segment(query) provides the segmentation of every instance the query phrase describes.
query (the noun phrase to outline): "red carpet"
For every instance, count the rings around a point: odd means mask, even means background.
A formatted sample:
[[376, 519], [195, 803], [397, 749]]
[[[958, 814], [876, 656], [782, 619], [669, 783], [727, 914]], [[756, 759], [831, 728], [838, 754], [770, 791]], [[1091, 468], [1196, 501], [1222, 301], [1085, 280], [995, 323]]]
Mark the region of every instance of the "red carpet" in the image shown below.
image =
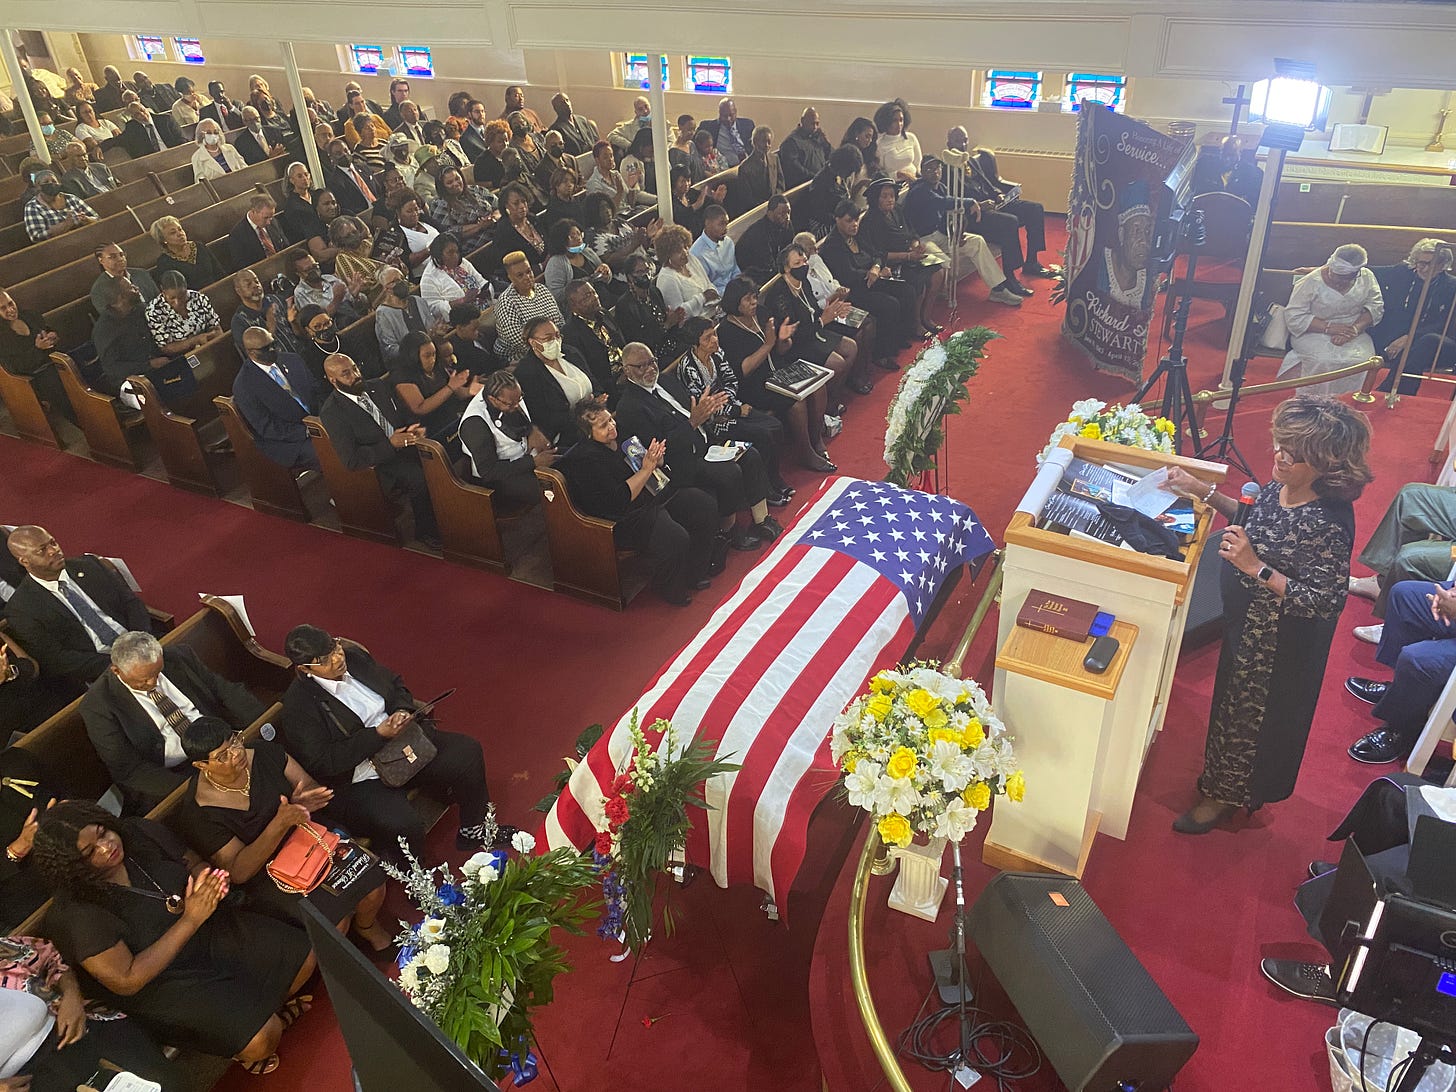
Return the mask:
[[[277, 649], [287, 628], [305, 619], [365, 642], [421, 694], [459, 685], [444, 723], [483, 739], [493, 793], [505, 820], [521, 821], [546, 790], [580, 728], [616, 718], [658, 666], [686, 640], [754, 560], [735, 554], [726, 577], [684, 611], [643, 596], [621, 615], [433, 558], [305, 527], [5, 437], [0, 438], [0, 522], [42, 522], [71, 550], [126, 557], [152, 603], [186, 617], [200, 592], [244, 593], [261, 641]], [[1258, 955], [1309, 952], [1290, 902], [1291, 890], [1334, 819], [1370, 776], [1342, 753], [1370, 720], [1339, 684], [1348, 673], [1377, 674], [1369, 646], [1355, 646], [1347, 628], [1368, 620], [1368, 605], [1352, 600], [1326, 676], [1326, 692], [1295, 799], [1262, 811], [1244, 831], [1183, 840], [1168, 832], [1168, 821], [1186, 806], [1198, 767], [1217, 648], [1188, 655], [1179, 671], [1167, 728], [1151, 753], [1127, 843], [1099, 838], [1086, 879], [1089, 890], [1204, 1041], [1177, 1088], [1213, 1091], [1238, 1079], [1270, 1089], [1314, 1089], [1325, 1082], [1318, 1041], [1329, 1014], [1276, 996], [1257, 974]], [[614, 965], [595, 936], [571, 943], [575, 965], [539, 1022], [545, 1063], [535, 1088], [678, 1090], [713, 1082], [724, 1089], [816, 1090], [822, 1064], [835, 1092], [869, 1090], [879, 1079], [845, 989], [842, 891], [832, 897], [812, 972], [816, 922], [798, 914], [791, 928], [766, 922], [750, 889], [718, 891], [705, 876], [679, 895], [683, 912], [678, 936], [654, 944], [626, 995], [630, 964]], [[1061, 310], [1050, 307], [1046, 282], [1019, 312], [985, 303], [984, 285], [972, 282], [949, 329], [982, 321], [1006, 334], [971, 385], [971, 402], [949, 426], [950, 493], [972, 505], [995, 535], [1003, 529], [1050, 429], [1077, 397], [1126, 398], [1126, 385], [1097, 374], [1058, 337]], [[883, 910], [885, 887], [877, 884], [871, 902], [871, 976], [887, 1029], [908, 1024], [927, 984], [922, 952], [943, 945], [944, 931]], [[1426, 455], [1443, 407], [1408, 398], [1393, 414], [1374, 406], [1378, 479], [1357, 510], [1363, 537], [1401, 483], [1426, 476]], [[283, 1043], [283, 1067], [264, 1083], [274, 1092], [347, 1088], [347, 1058], [324, 1000]], [[880, 478], [884, 410], [897, 377], [880, 374], [874, 394], [854, 401], [832, 455], [847, 474]], [[1222, 363], [1217, 306], [1198, 307], [1190, 336], [1194, 388], [1215, 385]], [[980, 593], [963, 586], [929, 636], [926, 655], [948, 654]], [[1238, 432], [1245, 453], [1267, 474], [1269, 398], [1249, 404]], [[985, 683], [994, 626], [989, 624], [966, 667]], [[235, 1068], [221, 1086], [229, 1092], [261, 1086]], [[986, 879], [976, 846], [968, 855], [974, 890]], [[454, 847], [441, 829], [432, 845], [442, 855]], [[791, 474], [802, 495], [812, 480]], [[1060, 1086], [1038, 1077], [1027, 1089]], [[620, 1010], [621, 1030], [607, 1055]]]

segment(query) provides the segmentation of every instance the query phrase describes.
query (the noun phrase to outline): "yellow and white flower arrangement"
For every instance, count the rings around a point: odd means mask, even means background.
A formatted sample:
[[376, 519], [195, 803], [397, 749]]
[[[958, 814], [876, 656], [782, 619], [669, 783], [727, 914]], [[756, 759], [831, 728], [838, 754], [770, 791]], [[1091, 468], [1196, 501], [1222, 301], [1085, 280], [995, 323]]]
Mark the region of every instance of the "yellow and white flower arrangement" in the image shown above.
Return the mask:
[[853, 700], [834, 722], [831, 738], [831, 756], [844, 773], [844, 789], [850, 803], [874, 815], [881, 838], [889, 845], [906, 846], [917, 833], [959, 842], [973, 829], [980, 813], [1000, 794], [1020, 802], [1026, 788], [1010, 739], [981, 687], [973, 680], [955, 678], [930, 661], [915, 661], [873, 676], [868, 692]]
[[1168, 418], [1152, 416], [1135, 403], [1125, 406], [1117, 404], [1109, 406], [1098, 399], [1084, 399], [1073, 404], [1067, 419], [1054, 429], [1047, 445], [1037, 457], [1039, 465], [1065, 436], [1071, 435], [1169, 454], [1174, 453], [1175, 426]]

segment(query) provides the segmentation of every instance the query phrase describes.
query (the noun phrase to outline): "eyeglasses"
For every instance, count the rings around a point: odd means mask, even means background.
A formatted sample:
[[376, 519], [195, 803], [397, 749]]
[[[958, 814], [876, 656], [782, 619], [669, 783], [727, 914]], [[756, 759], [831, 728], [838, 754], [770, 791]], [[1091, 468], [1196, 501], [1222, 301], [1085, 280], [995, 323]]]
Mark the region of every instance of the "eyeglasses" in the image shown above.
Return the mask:
[[344, 655], [344, 647], [341, 641], [336, 639], [332, 648], [329, 653], [314, 661], [308, 662], [302, 666], [309, 666], [313, 667], [322, 666]]
[[227, 759], [243, 751], [245, 746], [243, 734], [235, 732], [225, 743], [217, 748], [210, 756], [210, 760], [219, 761]]
[[1273, 447], [1273, 451], [1276, 461], [1286, 465], [1295, 465], [1305, 461], [1304, 460], [1276, 443]]

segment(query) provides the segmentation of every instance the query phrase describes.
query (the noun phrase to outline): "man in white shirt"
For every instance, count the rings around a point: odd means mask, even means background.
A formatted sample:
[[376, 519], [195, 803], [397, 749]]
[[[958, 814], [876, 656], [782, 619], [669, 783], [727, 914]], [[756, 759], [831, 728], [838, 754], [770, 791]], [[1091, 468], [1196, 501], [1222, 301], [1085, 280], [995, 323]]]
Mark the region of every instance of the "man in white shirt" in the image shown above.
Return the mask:
[[700, 261], [707, 273], [710, 281], [721, 297], [730, 281], [740, 275], [734, 240], [728, 234], [728, 215], [726, 209], [720, 205], [712, 205], [704, 210], [703, 232], [690, 248], [690, 253]]
[[204, 716], [220, 718], [241, 731], [263, 716], [266, 707], [244, 687], [213, 672], [191, 651], [181, 646], [165, 648], [149, 633], [126, 632], [114, 640], [110, 654], [111, 667], [89, 687], [79, 706], [89, 739], [121, 791], [128, 813], [144, 814], [165, 798], [192, 773], [181, 744], [190, 724]]

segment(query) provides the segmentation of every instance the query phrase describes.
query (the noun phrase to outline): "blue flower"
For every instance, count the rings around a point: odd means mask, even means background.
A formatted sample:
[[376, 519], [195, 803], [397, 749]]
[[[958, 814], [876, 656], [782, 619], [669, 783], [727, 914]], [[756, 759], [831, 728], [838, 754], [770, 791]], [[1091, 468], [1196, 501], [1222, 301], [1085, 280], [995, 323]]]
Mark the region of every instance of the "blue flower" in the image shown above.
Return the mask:
[[447, 906], [456, 906], [464, 904], [466, 897], [459, 887], [453, 884], [445, 884], [439, 888], [437, 894], [443, 904]]
[[417, 953], [418, 949], [410, 944], [401, 948], [398, 954], [396, 962], [397, 967], [401, 969], [415, 957]]

